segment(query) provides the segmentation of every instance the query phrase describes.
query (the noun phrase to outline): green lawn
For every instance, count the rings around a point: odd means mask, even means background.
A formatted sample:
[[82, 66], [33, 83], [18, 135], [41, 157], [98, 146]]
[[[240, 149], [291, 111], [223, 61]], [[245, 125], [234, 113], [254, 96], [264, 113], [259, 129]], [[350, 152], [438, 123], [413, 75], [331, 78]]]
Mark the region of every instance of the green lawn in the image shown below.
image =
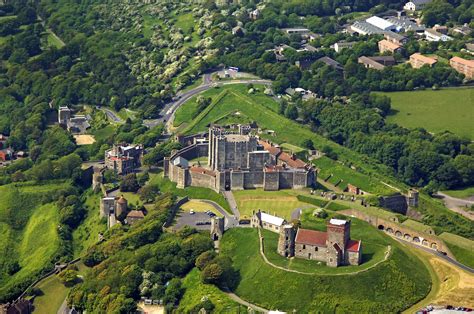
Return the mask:
[[474, 269], [474, 241], [464, 238], [450, 233], [444, 232], [440, 236], [445, 242], [450, 250], [454, 255], [459, 262], [464, 264]]
[[40, 282], [36, 287], [42, 291], [42, 295], [38, 296], [34, 299], [34, 313], [45, 314], [56, 313], [65, 299], [69, 291], [69, 288], [65, 287], [55, 275], [54, 275]]
[[239, 211], [242, 216], [251, 217], [253, 211], [258, 211], [259, 209], [273, 215], [274, 214], [285, 219], [290, 220], [291, 216], [291, 212], [298, 208], [314, 207], [312, 205], [298, 200], [295, 191], [291, 190], [269, 191], [264, 191], [260, 189], [255, 190], [251, 190], [233, 191], [233, 194], [236, 200]]
[[375, 177], [372, 177], [352, 169], [348, 166], [342, 164], [327, 157], [324, 156], [313, 161], [313, 164], [321, 170], [318, 174], [319, 179], [325, 180], [329, 178], [328, 182], [334, 185], [339, 184], [336, 186], [342, 190], [345, 190], [348, 184], [352, 184], [369, 193], [377, 194], [392, 193], [395, 191], [383, 184]]
[[463, 189], [455, 190], [449, 190], [441, 191], [444, 193], [452, 197], [459, 198], [466, 198], [473, 197], [474, 195], [474, 186], [472, 187], [468, 187]]
[[[193, 308], [202, 302], [202, 298], [207, 297], [215, 306], [214, 313], [237, 313], [240, 308], [239, 304], [232, 300], [224, 293], [215, 286], [210, 284], [202, 284], [200, 277], [200, 271], [195, 267], [183, 280], [183, 286], [186, 290], [179, 304], [177, 312], [180, 313], [190, 313]], [[245, 311], [244, 306], [241, 311]]]
[[47, 41], [49, 46], [57, 48], [61, 48], [64, 47], [64, 43], [58, 38], [53, 34], [51, 30], [47, 30]]
[[104, 140], [108, 138], [114, 134], [115, 130], [115, 126], [111, 124], [110, 124], [105, 127], [98, 130], [93, 131], [92, 133], [97, 141]]
[[393, 253], [388, 262], [382, 263], [367, 271], [356, 275], [329, 276], [325, 275], [305, 275], [287, 272], [272, 267], [265, 263], [259, 253], [259, 248], [257, 230], [248, 228], [235, 228], [225, 232], [221, 245], [221, 253], [232, 258], [234, 267], [239, 270], [241, 279], [235, 290], [236, 294], [248, 301], [268, 309], [276, 309], [290, 312], [294, 310], [301, 313], [306, 313], [316, 310], [327, 313], [331, 312], [346, 313], [366, 313], [370, 312], [387, 313], [399, 312], [420, 300], [427, 295], [430, 289], [430, 275], [420, 260], [406, 251], [398, 244], [390, 239], [393, 246]]
[[438, 133], [447, 130], [459, 135], [474, 139], [474, 128], [472, 127], [474, 118], [474, 88], [457, 88], [434, 91], [430, 90], [407, 92], [403, 92], [383, 93], [392, 99], [392, 108], [397, 113], [388, 117], [388, 121], [395, 123], [408, 128], [413, 128], [422, 127], [431, 132]]

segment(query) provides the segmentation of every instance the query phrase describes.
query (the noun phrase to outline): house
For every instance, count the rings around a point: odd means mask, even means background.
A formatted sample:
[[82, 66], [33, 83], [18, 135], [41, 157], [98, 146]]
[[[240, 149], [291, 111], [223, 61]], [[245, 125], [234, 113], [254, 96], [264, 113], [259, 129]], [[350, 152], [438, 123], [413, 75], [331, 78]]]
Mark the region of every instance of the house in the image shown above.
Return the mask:
[[378, 41], [378, 45], [379, 51], [380, 53], [389, 52], [393, 54], [393, 53], [397, 53], [401, 51], [402, 49], [402, 47], [398, 44], [392, 42], [385, 39]]
[[127, 214], [126, 219], [127, 223], [130, 225], [132, 225], [139, 221], [143, 220], [145, 216], [142, 211], [136, 210], [132, 210]]
[[431, 2], [431, 0], [412, 0], [408, 2], [407, 2], [404, 7], [404, 10], [411, 11], [416, 11], [423, 10], [423, 9], [426, 5], [427, 4]]
[[474, 53], [474, 43], [466, 43], [466, 50], [471, 53]]
[[474, 77], [474, 60], [469, 60], [459, 57], [454, 57], [450, 59], [450, 66], [458, 72], [464, 74], [467, 79], [473, 79]]
[[71, 115], [71, 110], [66, 106], [60, 106], [58, 110], [58, 123], [65, 126], [67, 125], [67, 121], [70, 119]]
[[281, 227], [285, 224], [286, 224], [286, 220], [282, 218], [272, 215], [266, 213], [259, 210], [252, 216], [251, 222], [251, 226], [254, 227], [259, 227], [275, 232], [279, 232]]
[[338, 62], [326, 56], [321, 58], [320, 57], [317, 61], [317, 62], [321, 62], [337, 70], [343, 71], [342, 70], [344, 69], [342, 65]]
[[348, 184], [347, 187], [347, 192], [349, 193], [358, 195], [362, 193], [361, 192], [360, 188], [354, 185], [350, 184]]
[[234, 26], [236, 27], [232, 28], [232, 35], [239, 36], [241, 36], [245, 34], [245, 30], [240, 26]]
[[455, 34], [459, 34], [463, 36], [465, 36], [469, 35], [472, 31], [472, 30], [466, 22], [465, 24], [461, 26], [457, 26], [452, 29], [452, 33]]
[[296, 34], [297, 35], [304, 36], [309, 35], [310, 31], [309, 29], [305, 28], [283, 28], [282, 31], [286, 33], [288, 35], [292, 35]]
[[295, 61], [295, 66], [302, 70], [308, 70], [312, 67], [310, 66], [316, 61], [312, 58], [307, 58], [303, 59]]
[[61, 106], [58, 110], [58, 123], [72, 133], [79, 134], [85, 134], [87, 130], [91, 126], [89, 122], [92, 118], [88, 115], [72, 115], [71, 109], [66, 106]]
[[367, 18], [365, 21], [370, 24], [384, 31], [396, 31], [397, 29], [397, 27], [395, 25], [388, 21], [384, 19], [377, 16], [374, 16]]
[[448, 27], [443, 25], [442, 25], [437, 24], [433, 26], [432, 29], [442, 34], [448, 34]]
[[249, 18], [253, 20], [255, 20], [259, 18], [260, 16], [260, 10], [258, 9], [256, 9], [249, 12]]
[[437, 63], [437, 59], [431, 57], [423, 56], [423, 55], [419, 53], [415, 53], [410, 56], [410, 60], [409, 61], [412, 67], [415, 68], [420, 68], [424, 65], [426, 64], [430, 67]]
[[362, 56], [358, 58], [358, 63], [362, 64], [367, 68], [369, 68], [377, 70], [381, 70], [385, 68], [385, 66], [391, 66], [396, 64], [396, 63], [395, 59], [391, 56], [378, 56], [372, 57]]
[[338, 42], [334, 44], [334, 50], [339, 53], [340, 52], [344, 49], [350, 49], [358, 42]]
[[448, 41], [453, 39], [450, 36], [440, 33], [433, 29], [426, 29], [424, 32], [424, 33], [426, 40], [431, 41], [436, 41], [434, 42], [443, 41]]
[[402, 46], [407, 43], [408, 39], [408, 38], [404, 36], [394, 32], [389, 31], [384, 34], [385, 41], [386, 40], [392, 43]]
[[4, 161], [2, 162], [8, 161], [13, 159], [14, 155], [14, 151], [10, 148], [5, 148], [7, 149], [1, 149], [0, 152], [0, 161]]

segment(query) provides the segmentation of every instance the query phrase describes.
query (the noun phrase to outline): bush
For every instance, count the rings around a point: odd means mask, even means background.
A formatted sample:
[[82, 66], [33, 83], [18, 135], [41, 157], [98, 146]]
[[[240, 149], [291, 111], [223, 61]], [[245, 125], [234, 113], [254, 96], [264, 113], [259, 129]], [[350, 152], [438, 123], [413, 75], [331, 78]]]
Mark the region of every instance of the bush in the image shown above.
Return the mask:
[[77, 284], [77, 274], [78, 274], [76, 270], [68, 269], [66, 269], [57, 275], [59, 279], [64, 285], [68, 287], [73, 286], [76, 282]]
[[212, 284], [218, 284], [221, 280], [224, 273], [224, 271], [221, 266], [216, 263], [211, 263], [206, 266], [203, 270], [201, 274], [201, 278], [203, 283]]
[[217, 254], [213, 251], [208, 251], [201, 253], [196, 260], [196, 262], [195, 264], [198, 269], [202, 271], [211, 261], [215, 259], [216, 255]]

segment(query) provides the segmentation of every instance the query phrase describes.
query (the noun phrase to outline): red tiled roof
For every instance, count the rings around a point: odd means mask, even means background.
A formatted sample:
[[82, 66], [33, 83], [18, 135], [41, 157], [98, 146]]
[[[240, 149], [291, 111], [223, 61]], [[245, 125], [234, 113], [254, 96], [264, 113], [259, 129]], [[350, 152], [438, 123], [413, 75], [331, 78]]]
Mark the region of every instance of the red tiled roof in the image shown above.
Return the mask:
[[327, 237], [327, 233], [325, 232], [318, 231], [299, 228], [297, 233], [295, 242], [298, 243], [310, 245], [321, 246], [326, 246]]
[[277, 147], [271, 145], [271, 143], [264, 141], [260, 140], [262, 141], [259, 141], [259, 144], [263, 146], [265, 150], [269, 152], [272, 155], [276, 156], [281, 153], [281, 149]]
[[127, 214], [127, 217], [132, 218], [144, 218], [144, 215], [142, 211], [133, 210], [131, 211]]
[[203, 168], [201, 167], [194, 166], [190, 168], [191, 173], [192, 172], [205, 174], [216, 177], [215, 176], [215, 173], [212, 171], [208, 169]]
[[346, 250], [349, 251], [355, 252], [359, 252], [360, 248], [360, 241], [354, 240], [349, 240], [349, 241], [346, 246]]
[[306, 164], [306, 163], [299, 159], [294, 159], [288, 154], [284, 152], [283, 153], [282, 152], [278, 158], [278, 159], [286, 163], [289, 167], [294, 168], [305, 168]]

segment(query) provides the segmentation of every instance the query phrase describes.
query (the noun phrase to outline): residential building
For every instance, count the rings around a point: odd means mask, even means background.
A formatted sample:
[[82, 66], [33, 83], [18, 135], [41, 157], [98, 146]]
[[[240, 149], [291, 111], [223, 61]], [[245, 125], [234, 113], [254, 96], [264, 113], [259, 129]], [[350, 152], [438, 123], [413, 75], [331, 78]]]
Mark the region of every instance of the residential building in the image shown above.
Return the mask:
[[393, 54], [394, 53], [400, 52], [402, 49], [402, 47], [398, 44], [392, 42], [385, 39], [378, 41], [378, 45], [379, 51], [380, 53], [389, 52]]
[[438, 32], [442, 34], [448, 34], [448, 27], [443, 25], [442, 25], [437, 24], [432, 27], [433, 30]]
[[458, 72], [464, 74], [467, 79], [473, 79], [474, 77], [474, 60], [469, 60], [459, 57], [454, 57], [450, 59], [450, 66]]
[[256, 9], [249, 12], [249, 18], [253, 20], [255, 20], [259, 18], [260, 16], [260, 10], [258, 9]]
[[388, 41], [396, 44], [402, 46], [408, 41], [408, 38], [404, 36], [394, 32], [389, 31], [384, 34], [384, 38]]
[[71, 110], [66, 106], [60, 106], [58, 110], [58, 124], [66, 126], [67, 124], [67, 123], [71, 116]]
[[466, 43], [466, 50], [471, 53], [474, 53], [474, 43]]
[[452, 29], [452, 33], [457, 34], [459, 34], [463, 36], [469, 35], [472, 31], [472, 30], [466, 22], [465, 24], [461, 26], [457, 26]]
[[404, 9], [408, 11], [416, 11], [423, 10], [423, 9], [426, 5], [427, 4], [431, 2], [433, 0], [411, 0], [405, 4]]
[[132, 210], [127, 214], [126, 218], [127, 224], [132, 225], [139, 221], [143, 220], [145, 216], [143, 212], [138, 210]]
[[436, 41], [434, 42], [441, 41], [448, 41], [453, 39], [450, 36], [440, 33], [433, 29], [426, 29], [424, 32], [424, 33], [426, 40], [431, 41]]
[[385, 66], [391, 66], [396, 64], [396, 62], [393, 56], [376, 56], [372, 57], [362, 56], [358, 58], [358, 63], [362, 64], [367, 68], [375, 69], [376, 70], [381, 70], [385, 68]]
[[340, 63], [326, 56], [321, 58], [320, 57], [317, 61], [317, 62], [321, 62], [337, 70], [338, 70], [342, 71], [344, 68]]
[[350, 49], [358, 42], [338, 42], [334, 44], [334, 50], [339, 53], [340, 52], [344, 49]]
[[396, 31], [397, 29], [397, 27], [395, 25], [388, 21], [384, 19], [377, 16], [373, 16], [371, 17], [366, 19], [366, 22], [384, 31]]
[[241, 36], [245, 34], [245, 30], [240, 26], [234, 26], [236, 27], [232, 28], [232, 35]]
[[409, 61], [412, 67], [415, 68], [420, 68], [425, 64], [430, 66], [431, 67], [435, 64], [437, 63], [437, 59], [431, 57], [423, 56], [423, 55], [419, 53], [415, 53], [410, 56], [410, 60]]

